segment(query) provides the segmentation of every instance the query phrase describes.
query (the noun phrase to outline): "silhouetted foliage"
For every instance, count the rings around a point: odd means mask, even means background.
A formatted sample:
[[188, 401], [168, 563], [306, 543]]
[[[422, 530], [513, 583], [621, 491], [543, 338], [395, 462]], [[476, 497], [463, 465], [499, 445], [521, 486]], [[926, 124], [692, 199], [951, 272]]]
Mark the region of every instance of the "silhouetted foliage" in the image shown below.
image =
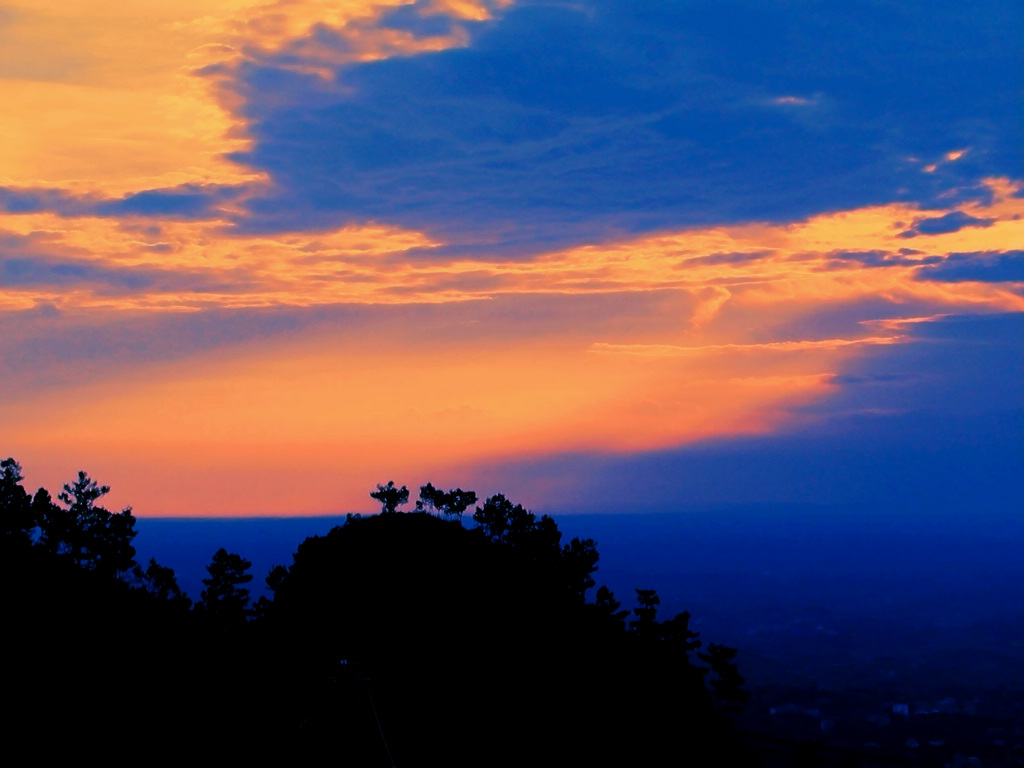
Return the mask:
[[477, 501], [477, 494], [472, 491], [463, 491], [460, 487], [446, 492], [436, 488], [429, 482], [420, 488], [420, 499], [416, 505], [418, 510], [435, 511], [446, 518], [452, 518], [460, 520], [465, 511]]
[[211, 564], [206, 567], [210, 577], [202, 580], [206, 588], [200, 593], [201, 600], [197, 607], [212, 617], [224, 628], [232, 628], [244, 624], [249, 614], [248, 608], [250, 597], [249, 589], [239, 586], [249, 582], [254, 578], [248, 571], [252, 564], [237, 554], [231, 553], [222, 548], [214, 554]]
[[417, 510], [435, 512], [440, 505], [441, 499], [443, 492], [433, 486], [432, 483], [429, 482], [420, 487], [419, 499], [416, 504]]
[[[734, 753], [728, 730], [716, 713], [702, 679], [686, 656], [696, 645], [685, 615], [661, 624], [640, 609], [651, 638], [649, 646], [624, 628], [626, 613], [606, 587], [598, 590], [597, 605], [583, 603], [599, 558], [594, 541], [579, 538], [562, 547], [554, 519], [536, 515], [498, 493], [476, 510], [474, 530], [448, 525], [432, 515], [350, 516], [344, 525], [302, 542], [290, 567], [273, 570], [274, 601], [264, 618], [275, 647], [304, 671], [305, 686], [289, 694], [293, 727], [325, 744], [348, 743], [355, 762], [388, 765], [385, 742], [397, 764], [506, 764], [545, 763], [641, 764], [674, 754], [679, 761], [709, 748], [721, 756]], [[443, 513], [446, 493], [429, 484], [421, 487], [419, 510]], [[639, 732], [651, 734], [642, 746], [624, 735]], [[448, 721], [452, 711], [461, 713], [457, 736]]]
[[369, 493], [372, 498], [380, 502], [382, 506], [382, 514], [391, 514], [396, 512], [398, 507], [407, 503], [409, 496], [409, 491], [404, 485], [400, 488], [396, 487], [393, 481], [389, 481], [386, 486], [377, 485], [377, 491]]
[[485, 535], [493, 542], [513, 546], [520, 545], [526, 542], [536, 526], [535, 516], [519, 504], [514, 504], [502, 494], [496, 494], [486, 500], [482, 508], [478, 507], [473, 515], [473, 519]]
[[670, 619], [661, 623], [660, 628], [661, 637], [670, 647], [684, 654], [699, 649], [703, 644], [697, 639], [700, 634], [689, 629], [689, 622], [691, 615], [687, 610]]
[[596, 545], [593, 539], [585, 539], [573, 538], [570, 543], [562, 547], [561, 556], [561, 570], [565, 584], [570, 591], [581, 603], [585, 601], [585, 593], [596, 583], [591, 574], [596, 570], [599, 557]]
[[564, 589], [581, 603], [585, 600], [585, 592], [596, 584], [591, 575], [596, 569], [599, 556], [595, 542], [591, 539], [574, 538], [569, 544], [560, 547], [561, 534], [554, 520], [546, 514], [539, 518], [519, 504], [514, 504], [501, 493], [487, 499], [483, 507], [478, 507], [473, 517], [483, 535], [493, 542], [516, 550], [520, 556], [543, 566], [556, 573]]
[[561, 535], [552, 519], [545, 515], [539, 521], [534, 514], [519, 504], [514, 504], [502, 494], [496, 494], [486, 500], [483, 507], [477, 507], [473, 517], [483, 535], [496, 544], [504, 545], [518, 551], [522, 557], [535, 561], [553, 563], [560, 555], [559, 546]]
[[[102, 754], [118, 763], [139, 752], [139, 744], [155, 744], [175, 727], [186, 733], [191, 727], [180, 714], [178, 702], [199, 689], [196, 676], [200, 670], [190, 649], [205, 645], [193, 641], [188, 601], [178, 590], [172, 571], [153, 563], [144, 571], [134, 564], [135, 519], [129, 509], [113, 515], [98, 503], [109, 489], [91, 480], [84, 472], [63, 488], [58, 505], [43, 487], [30, 499], [13, 488], [22, 476], [16, 461], [0, 462], [0, 504], [12, 505], [21, 516], [14, 532], [18, 544], [3, 547], [0, 563], [0, 603], [4, 608], [6, 661], [3, 692], [18, 705], [5, 713], [5, 732], [30, 744], [43, 744], [53, 760], [80, 759], [83, 754]], [[119, 728], [112, 738], [110, 713], [122, 711], [131, 692], [146, 693], [146, 717]]]
[[132, 570], [135, 565], [135, 549], [131, 542], [136, 535], [135, 526], [136, 520], [130, 507], [126, 507], [120, 514], [106, 514], [102, 527], [97, 527], [96, 532], [94, 566], [120, 578], [122, 578]]
[[67, 557], [82, 568], [97, 570], [119, 578], [130, 572], [134, 565], [135, 550], [131, 543], [135, 536], [135, 520], [130, 507], [114, 515], [96, 502], [110, 491], [109, 486], [101, 486], [81, 470], [75, 481], [65, 484], [58, 498], [65, 506], [54, 505], [47, 492], [40, 490], [33, 501], [33, 509], [39, 516], [40, 537], [39, 543], [46, 551]]
[[173, 569], [160, 565], [152, 557], [144, 572], [140, 566], [136, 565], [133, 572], [136, 579], [142, 586], [159, 599], [170, 603], [187, 611], [191, 607], [192, 601], [180, 589]]
[[[598, 588], [595, 605], [584, 603], [599, 557], [594, 540], [575, 538], [564, 546], [556, 523], [496, 494], [475, 511], [478, 528], [468, 530], [431, 515], [395, 515], [409, 493], [390, 482], [370, 495], [382, 503], [381, 516], [348, 515], [344, 525], [300, 543], [291, 565], [271, 568], [265, 580], [271, 594], [249, 609], [250, 562], [221, 548], [214, 554], [194, 612], [171, 570], [151, 559], [145, 569], [133, 563], [134, 518], [129, 508], [114, 516], [98, 503], [109, 490], [82, 473], [63, 488], [58, 506], [43, 488], [31, 500], [21, 487], [21, 468], [11, 459], [0, 464], [0, 503], [13, 543], [4, 550], [1, 600], [18, 632], [15, 655], [45, 657], [47, 664], [21, 666], [4, 681], [10, 694], [29, 708], [14, 724], [35, 742], [58, 730], [78, 752], [93, 750], [106, 718], [129, 690], [148, 692], [146, 717], [120, 745], [135, 753], [155, 743], [187, 755], [214, 746], [292, 761], [320, 759], [326, 751], [350, 765], [645, 764], [664, 759], [735, 764], [739, 750], [687, 654], [700, 645], [685, 613], [658, 625], [654, 590], [638, 590], [639, 608], [628, 632], [622, 608], [607, 587]], [[477, 501], [473, 491], [442, 491], [428, 484], [421, 488], [421, 507], [451, 520]], [[731, 681], [732, 657], [712, 645], [708, 652], [718, 680]], [[48, 704], [51, 700], [85, 700], [88, 711], [65, 717]], [[126, 663], [122, 649], [128, 635], [144, 650]], [[69, 658], [61, 643], [75, 636], [76, 655]], [[451, 728], [452, 712], [460, 713], [459, 729]], [[642, 744], [628, 736], [643, 732]]]
[[272, 592], [276, 592], [284, 582], [288, 574], [288, 570], [285, 566], [277, 565], [270, 569], [265, 579], [265, 583]]
[[[277, 591], [283, 583], [287, 576], [288, 571], [285, 566], [278, 565], [272, 567], [265, 578], [265, 583], [268, 589], [273, 593]], [[260, 596], [253, 607], [253, 616], [256, 618], [265, 618], [273, 609], [273, 600], [265, 596]]]
[[31, 533], [36, 526], [31, 498], [22, 486], [21, 466], [11, 457], [0, 462], [0, 516], [2, 528], [0, 531], [5, 543], [16, 543], [26, 546], [31, 542]]
[[39, 535], [38, 539], [35, 543], [42, 549], [48, 549], [46, 537], [42, 533], [43, 528], [54, 515], [54, 509], [59, 510], [54, 503], [50, 494], [46, 489], [41, 487], [36, 492], [32, 497], [31, 506], [31, 516]]
[[710, 682], [714, 697], [726, 712], [740, 712], [750, 695], [741, 689], [745, 679], [739, 675], [738, 669], [733, 661], [739, 652], [735, 649], [712, 643], [708, 647], [707, 653], [698, 653], [699, 658], [709, 664], [711, 671], [715, 677]]
[[609, 624], [619, 630], [625, 630], [625, 619], [630, 615], [628, 610], [619, 610], [621, 607], [621, 603], [615, 599], [613, 592], [604, 585], [598, 588], [595, 598], [595, 606], [601, 614], [607, 616]]
[[657, 607], [660, 603], [660, 599], [654, 590], [643, 589], [637, 588], [637, 607], [633, 609], [633, 614], [637, 617], [629, 622], [629, 629], [641, 637], [654, 639], [660, 634], [656, 620]]
[[465, 491], [460, 488], [450, 490], [445, 494], [442, 514], [448, 517], [453, 517], [461, 521], [462, 516], [468, 508], [476, 503], [478, 499], [477, 494], [473, 491]]

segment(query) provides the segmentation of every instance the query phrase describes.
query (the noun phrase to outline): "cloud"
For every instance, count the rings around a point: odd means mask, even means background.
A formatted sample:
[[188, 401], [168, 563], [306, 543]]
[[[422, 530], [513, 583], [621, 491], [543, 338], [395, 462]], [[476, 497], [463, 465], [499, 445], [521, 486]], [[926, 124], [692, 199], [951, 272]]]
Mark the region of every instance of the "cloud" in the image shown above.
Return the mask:
[[418, 2], [413, 4], [399, 6], [383, 16], [381, 20], [381, 26], [388, 29], [400, 30], [412, 33], [416, 37], [420, 38], [439, 37], [446, 37], [452, 34], [458, 22], [449, 15], [441, 13], [423, 14], [425, 3]]
[[900, 343], [901, 337], [870, 337], [854, 339], [791, 340], [745, 344], [722, 344], [686, 347], [673, 345], [658, 345], [642, 344], [624, 345], [601, 343], [596, 343], [591, 346], [591, 351], [599, 353], [622, 354], [650, 357], [676, 357], [697, 355], [702, 353], [797, 352], [809, 350], [834, 350], [853, 345], [883, 345]]
[[749, 252], [735, 252], [715, 253], [704, 256], [688, 258], [679, 263], [678, 268], [684, 269], [690, 266], [728, 264], [734, 264], [760, 260], [772, 255], [776, 251], [769, 249]]
[[641, 488], [667, 510], [693, 511], [707, 505], [793, 503], [849, 506], [888, 515], [920, 515], [925, 519], [946, 513], [978, 519], [991, 514], [1016, 514], [1024, 500], [1019, 479], [1024, 459], [1024, 388], [1024, 312], [983, 316], [953, 316], [913, 324], [914, 339], [898, 346], [876, 346], [850, 362], [847, 373], [833, 377], [834, 395], [799, 408], [806, 416], [767, 436], [729, 436], [665, 450], [632, 453], [569, 453], [531, 462], [484, 463], [471, 469], [484, 483], [513, 485], [548, 510], [637, 511], [636, 489]]
[[[729, 437], [661, 451], [627, 453], [576, 453], [545, 457], [543, 461], [494, 462], [462, 468], [459, 477], [470, 477], [475, 487], [516, 488], [517, 496], [543, 511], [622, 513], [649, 511], [651, 498], [665, 512], [696, 513], [738, 505], [793, 504], [818, 505], [825, 514], [838, 507], [852, 508], [859, 514], [931, 520], [948, 514], [975, 521], [1017, 514], [1023, 501], [1019, 479], [1024, 453], [1019, 435], [1024, 428], [1024, 409], [1010, 408], [983, 413], [930, 412], [866, 412], [835, 419], [824, 428], [820, 421], [772, 435]], [[884, 387], [844, 387], [882, 393]], [[637, 501], [637, 489], [642, 489], [646, 502]]]
[[98, 202], [95, 196], [82, 198], [62, 189], [24, 189], [0, 187], [0, 208], [3, 212], [16, 214], [27, 213], [37, 213], [43, 211], [51, 211], [64, 215], [80, 215]]
[[921, 253], [908, 249], [901, 249], [896, 253], [892, 253], [882, 250], [858, 251], [850, 251], [834, 250], [827, 254], [829, 268], [839, 269], [848, 268], [851, 262], [867, 268], [881, 268], [899, 266], [917, 266], [937, 263], [942, 261], [942, 256], [923, 256], [919, 258], [911, 258]]
[[[7, 223], [18, 230], [0, 238], [0, 253], [8, 262], [1, 306], [23, 309], [41, 300], [57, 303], [62, 309], [112, 307], [108, 299], [116, 294], [119, 308], [169, 311], [287, 304], [301, 306], [353, 303], [453, 302], [527, 293], [561, 295], [658, 291], [684, 292], [697, 304], [684, 315], [690, 333], [710, 326], [723, 311], [763, 312], [771, 305], [784, 315], [873, 302], [863, 320], [880, 311], [886, 317], [893, 300], [921, 315], [969, 306], [990, 309], [1024, 306], [1012, 288], [947, 279], [931, 281], [923, 267], [939, 267], [949, 253], [977, 253], [1024, 236], [1020, 201], [1009, 194], [1013, 187], [992, 179], [993, 202], [985, 209], [999, 219], [990, 226], [931, 236], [929, 253], [901, 248], [898, 234], [919, 209], [908, 205], [890, 205], [826, 214], [798, 223], [689, 228], [649, 235], [607, 235], [607, 241], [537, 252], [538, 239], [511, 237], [499, 246], [445, 243], [417, 231], [372, 224], [315, 232], [249, 232], [236, 224], [248, 190], [232, 187], [188, 185], [110, 200], [56, 197], [48, 211], [8, 215]], [[794, 330], [797, 338], [821, 338], [819, 330]], [[850, 326], [831, 331], [848, 337]], [[69, 216], [75, 205], [87, 212]]]
[[149, 190], [127, 195], [117, 200], [110, 200], [97, 204], [93, 210], [96, 215], [119, 217], [143, 216], [157, 218], [168, 218], [209, 219], [223, 214], [223, 206], [238, 200], [245, 191], [245, 187], [213, 185], [186, 184], [174, 188]]
[[[0, 348], [5, 436], [42, 456], [105, 461], [143, 493], [153, 473], [206, 471], [210, 487], [195, 486], [194, 509], [335, 507], [338, 466], [358, 467], [357, 489], [405, 467], [590, 451], [642, 452], [641, 468], [658, 448], [676, 469], [685, 443], [702, 449], [758, 434], [754, 465], [770, 470], [775, 445], [800, 458], [817, 426], [815, 456], [852, 434], [866, 444], [908, 428], [975, 390], [1014, 409], [1020, 380], [977, 339], [1012, 356], [1001, 326], [935, 320], [945, 314], [1022, 312], [1018, 243], [1024, 242], [1019, 135], [1019, 8], [1007, 1], [972, 8], [949, 2], [815, 4], [588, 0], [572, 3], [283, 0], [213, 9], [191, 0], [166, 6], [158, 24], [130, 12], [97, 21], [63, 58], [57, 41], [41, 48], [29, 69], [71, 82], [4, 81], [7, 111], [40, 116], [1, 149]], [[265, 494], [252, 489], [283, 472], [301, 480]], [[965, 364], [995, 374], [984, 390], [958, 369]], [[0, 68], [32, 45], [20, 27], [21, 44], [0, 50]], [[432, 435], [427, 457], [405, 434]], [[89, 19], [101, 0], [87, 0], [72, 18]], [[841, 474], [844, 456], [817, 465]], [[68, 66], [79, 55], [94, 68]]]
[[133, 217], [195, 219], [228, 218], [225, 208], [240, 199], [247, 189], [245, 185], [209, 185], [189, 183], [170, 188], [154, 189], [131, 193], [117, 198], [105, 198], [95, 194], [76, 194], [62, 189], [0, 187], [0, 211], [16, 214], [50, 212], [67, 217], [98, 216], [118, 218]]
[[918, 279], [945, 282], [961, 282], [972, 281], [996, 283], [1001, 282], [1024, 282], [1024, 251], [1016, 250], [1004, 252], [992, 252], [952, 253], [947, 257], [934, 265], [922, 268], [917, 274]]
[[912, 238], [921, 235], [934, 235], [952, 233], [968, 227], [988, 227], [995, 223], [996, 219], [986, 218], [977, 218], [960, 211], [954, 211], [938, 217], [926, 217], [915, 220], [911, 228], [901, 233], [899, 237]]
[[144, 293], [157, 294], [167, 292], [203, 293], [214, 290], [225, 291], [233, 288], [213, 280], [211, 275], [199, 272], [189, 273], [174, 269], [169, 270], [153, 266], [114, 266], [83, 259], [76, 260], [30, 257], [24, 258], [0, 258], [0, 289], [22, 289], [30, 287], [35, 289], [64, 290], [71, 288], [91, 291], [100, 297], [105, 296]]
[[840, 386], [861, 385], [889, 384], [908, 380], [914, 378], [908, 374], [873, 374], [871, 375], [837, 375], [833, 376], [828, 380], [832, 383]]
[[[831, 251], [828, 255], [829, 259], [838, 261], [843, 263], [852, 262], [869, 267], [887, 266], [889, 261], [892, 259], [891, 255], [881, 250], [872, 250], [870, 251]], [[905, 263], [908, 260], [897, 259], [896, 264]]]
[[233, 274], [198, 268], [184, 268], [179, 264], [162, 265], [159, 258], [175, 249], [170, 243], [149, 244], [135, 241], [133, 245], [143, 252], [155, 255], [144, 261], [119, 261], [116, 252], [102, 255], [62, 237], [63, 233], [54, 231], [35, 231], [25, 234], [0, 231], [0, 299], [24, 296], [30, 304], [63, 304], [72, 308], [86, 296], [89, 301], [102, 304], [111, 297], [122, 297], [134, 300], [140, 296], [160, 296], [164, 294], [200, 295], [214, 291], [230, 293], [250, 289], [251, 277], [236, 270]]
[[[321, 77], [284, 69], [273, 56], [255, 56], [235, 74], [254, 146], [232, 157], [270, 174], [277, 186], [248, 203], [252, 229], [292, 228], [350, 221], [388, 221], [431, 233], [451, 243], [499, 241], [526, 221], [551, 242], [582, 241], [589, 230], [612, 222], [626, 231], [749, 219], [792, 220], [829, 210], [903, 199], [941, 208], [969, 198], [985, 175], [1021, 176], [1016, 142], [1017, 54], [1010, 4], [995, 4], [989, 14], [969, 14], [953, 2], [921, 8], [861, 3], [807, 13], [795, 6], [700, 2], [682, 10], [667, 2], [633, 6], [597, 0], [573, 5], [530, 5], [508, 7], [499, 18], [470, 25], [467, 46], [334, 67], [334, 89]], [[968, 145], [972, 151], [928, 174], [907, 157], [943, 156]], [[778, 93], [822, 95], [794, 110], [777, 108]], [[384, 23], [420, 23], [412, 12], [398, 10]], [[921, 233], [938, 226], [923, 219]]]

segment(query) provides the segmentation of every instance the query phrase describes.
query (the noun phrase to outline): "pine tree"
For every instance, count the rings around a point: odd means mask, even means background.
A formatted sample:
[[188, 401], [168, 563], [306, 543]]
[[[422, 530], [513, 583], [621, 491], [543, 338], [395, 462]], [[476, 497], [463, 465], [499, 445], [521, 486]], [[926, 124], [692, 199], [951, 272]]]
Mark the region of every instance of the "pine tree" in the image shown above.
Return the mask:
[[24, 545], [30, 544], [32, 530], [36, 524], [34, 519], [31, 498], [21, 485], [22, 477], [20, 464], [12, 458], [7, 458], [0, 463], [0, 533], [5, 543], [14, 542]]
[[249, 608], [250, 594], [248, 589], [240, 586], [251, 581], [254, 577], [246, 571], [251, 567], [251, 562], [244, 559], [238, 554], [229, 553], [222, 547], [214, 554], [211, 564], [206, 567], [210, 577], [202, 580], [206, 588], [200, 593], [201, 601], [196, 607], [211, 616], [226, 629], [245, 623], [250, 612]]
[[745, 680], [740, 675], [737, 667], [733, 662], [738, 653], [736, 649], [712, 643], [708, 647], [708, 653], [698, 653], [699, 658], [709, 664], [712, 672], [717, 677], [710, 682], [713, 695], [725, 712], [739, 712], [749, 697], [749, 693], [740, 689]]

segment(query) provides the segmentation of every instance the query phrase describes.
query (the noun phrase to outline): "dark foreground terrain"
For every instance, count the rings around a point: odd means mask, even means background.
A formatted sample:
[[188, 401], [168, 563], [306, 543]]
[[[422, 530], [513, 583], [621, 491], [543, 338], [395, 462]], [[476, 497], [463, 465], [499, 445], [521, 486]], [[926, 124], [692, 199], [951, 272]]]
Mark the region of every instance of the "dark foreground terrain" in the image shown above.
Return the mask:
[[61, 505], [35, 497], [36, 526], [8, 529], [2, 552], [2, 596], [7, 630], [5, 698], [16, 705], [3, 722], [6, 737], [63, 757], [101, 756], [116, 762], [162, 755], [215, 755], [222, 759], [335, 759], [347, 765], [524, 765], [757, 764], [725, 715], [745, 697], [730, 648], [700, 645], [685, 613], [659, 621], [654, 590], [636, 590], [637, 607], [630, 613], [604, 588], [587, 603], [598, 554], [592, 540], [563, 542], [553, 519], [535, 516], [498, 495], [476, 509], [474, 530], [435, 514], [394, 512], [357, 518], [300, 544], [289, 566], [274, 568], [266, 580], [273, 596], [249, 603], [249, 562], [222, 549], [215, 554], [195, 607], [178, 589], [173, 572], [152, 560], [146, 570], [134, 563], [132, 514], [112, 515], [96, 505], [85, 477]]

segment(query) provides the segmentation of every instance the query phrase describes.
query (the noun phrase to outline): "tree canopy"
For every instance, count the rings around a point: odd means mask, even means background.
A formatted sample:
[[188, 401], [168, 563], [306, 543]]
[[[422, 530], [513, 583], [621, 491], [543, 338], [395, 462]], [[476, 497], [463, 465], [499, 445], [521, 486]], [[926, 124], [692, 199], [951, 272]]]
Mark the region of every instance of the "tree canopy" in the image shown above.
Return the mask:
[[446, 518], [453, 518], [461, 521], [461, 517], [468, 508], [477, 502], [477, 494], [472, 491], [464, 491], [460, 488], [453, 489], [446, 492], [436, 488], [429, 482], [420, 488], [419, 500], [416, 505], [418, 510], [436, 512]]
[[382, 506], [381, 514], [392, 514], [396, 512], [398, 508], [408, 502], [409, 496], [409, 491], [404, 485], [400, 488], [396, 487], [393, 481], [389, 481], [386, 486], [378, 485], [376, 491], [369, 493], [370, 497], [380, 502]]
[[[31, 599], [8, 599], [25, 650], [57, 661], [12, 677], [11, 689], [41, 709], [33, 690], [94, 698], [107, 713], [122, 691], [141, 683], [172, 698], [152, 703], [151, 738], [163, 738], [168, 722], [193, 735], [197, 744], [221, 739], [234, 745], [243, 731], [252, 750], [290, 747], [344, 749], [352, 763], [376, 765], [385, 733], [396, 764], [476, 765], [502, 743], [502, 758], [519, 765], [542, 753], [567, 764], [643, 764], [674, 751], [682, 760], [698, 749], [734, 750], [722, 713], [735, 710], [744, 700], [732, 649], [712, 644], [701, 658], [712, 666], [711, 692], [689, 655], [701, 645], [686, 613], [659, 623], [655, 590], [638, 590], [633, 622], [605, 586], [587, 603], [599, 560], [596, 541], [577, 537], [564, 544], [556, 522], [496, 493], [474, 509], [472, 529], [451, 523], [477, 502], [476, 492], [422, 485], [418, 510], [436, 514], [400, 514], [409, 490], [390, 481], [369, 494], [382, 504], [379, 516], [349, 516], [344, 525], [299, 543], [291, 564], [272, 567], [265, 580], [272, 594], [250, 607], [251, 561], [222, 547], [213, 554], [195, 606], [180, 589], [173, 571], [151, 559], [145, 569], [134, 562], [135, 517], [129, 507], [114, 515], [100, 504], [110, 490], [83, 471], [53, 500], [44, 488], [29, 497], [17, 461], [0, 461], [0, 511], [4, 519], [5, 590], [33, 573]], [[64, 664], [54, 639], [72, 635], [86, 654]], [[146, 644], [147, 653], [125, 660], [121, 639], [128, 630]], [[89, 714], [61, 726], [84, 738], [101, 727]], [[171, 699], [188, 696], [198, 702], [186, 719], [176, 712]], [[42, 736], [42, 726], [26, 716], [23, 727]], [[645, 733], [643, 743], [608, 735]], [[450, 725], [452, 711], [462, 720], [456, 735]]]
[[35, 523], [31, 498], [22, 486], [21, 465], [12, 458], [8, 458], [0, 462], [0, 518], [2, 518], [2, 528], [0, 532], [5, 541], [23, 544], [29, 543], [32, 530], [35, 528]]
[[226, 628], [235, 627], [244, 623], [249, 615], [250, 591], [241, 585], [252, 581], [253, 575], [248, 572], [251, 562], [234, 553], [229, 553], [221, 547], [213, 556], [211, 563], [206, 567], [209, 577], [202, 580], [206, 588], [201, 593], [198, 608], [211, 616]]

